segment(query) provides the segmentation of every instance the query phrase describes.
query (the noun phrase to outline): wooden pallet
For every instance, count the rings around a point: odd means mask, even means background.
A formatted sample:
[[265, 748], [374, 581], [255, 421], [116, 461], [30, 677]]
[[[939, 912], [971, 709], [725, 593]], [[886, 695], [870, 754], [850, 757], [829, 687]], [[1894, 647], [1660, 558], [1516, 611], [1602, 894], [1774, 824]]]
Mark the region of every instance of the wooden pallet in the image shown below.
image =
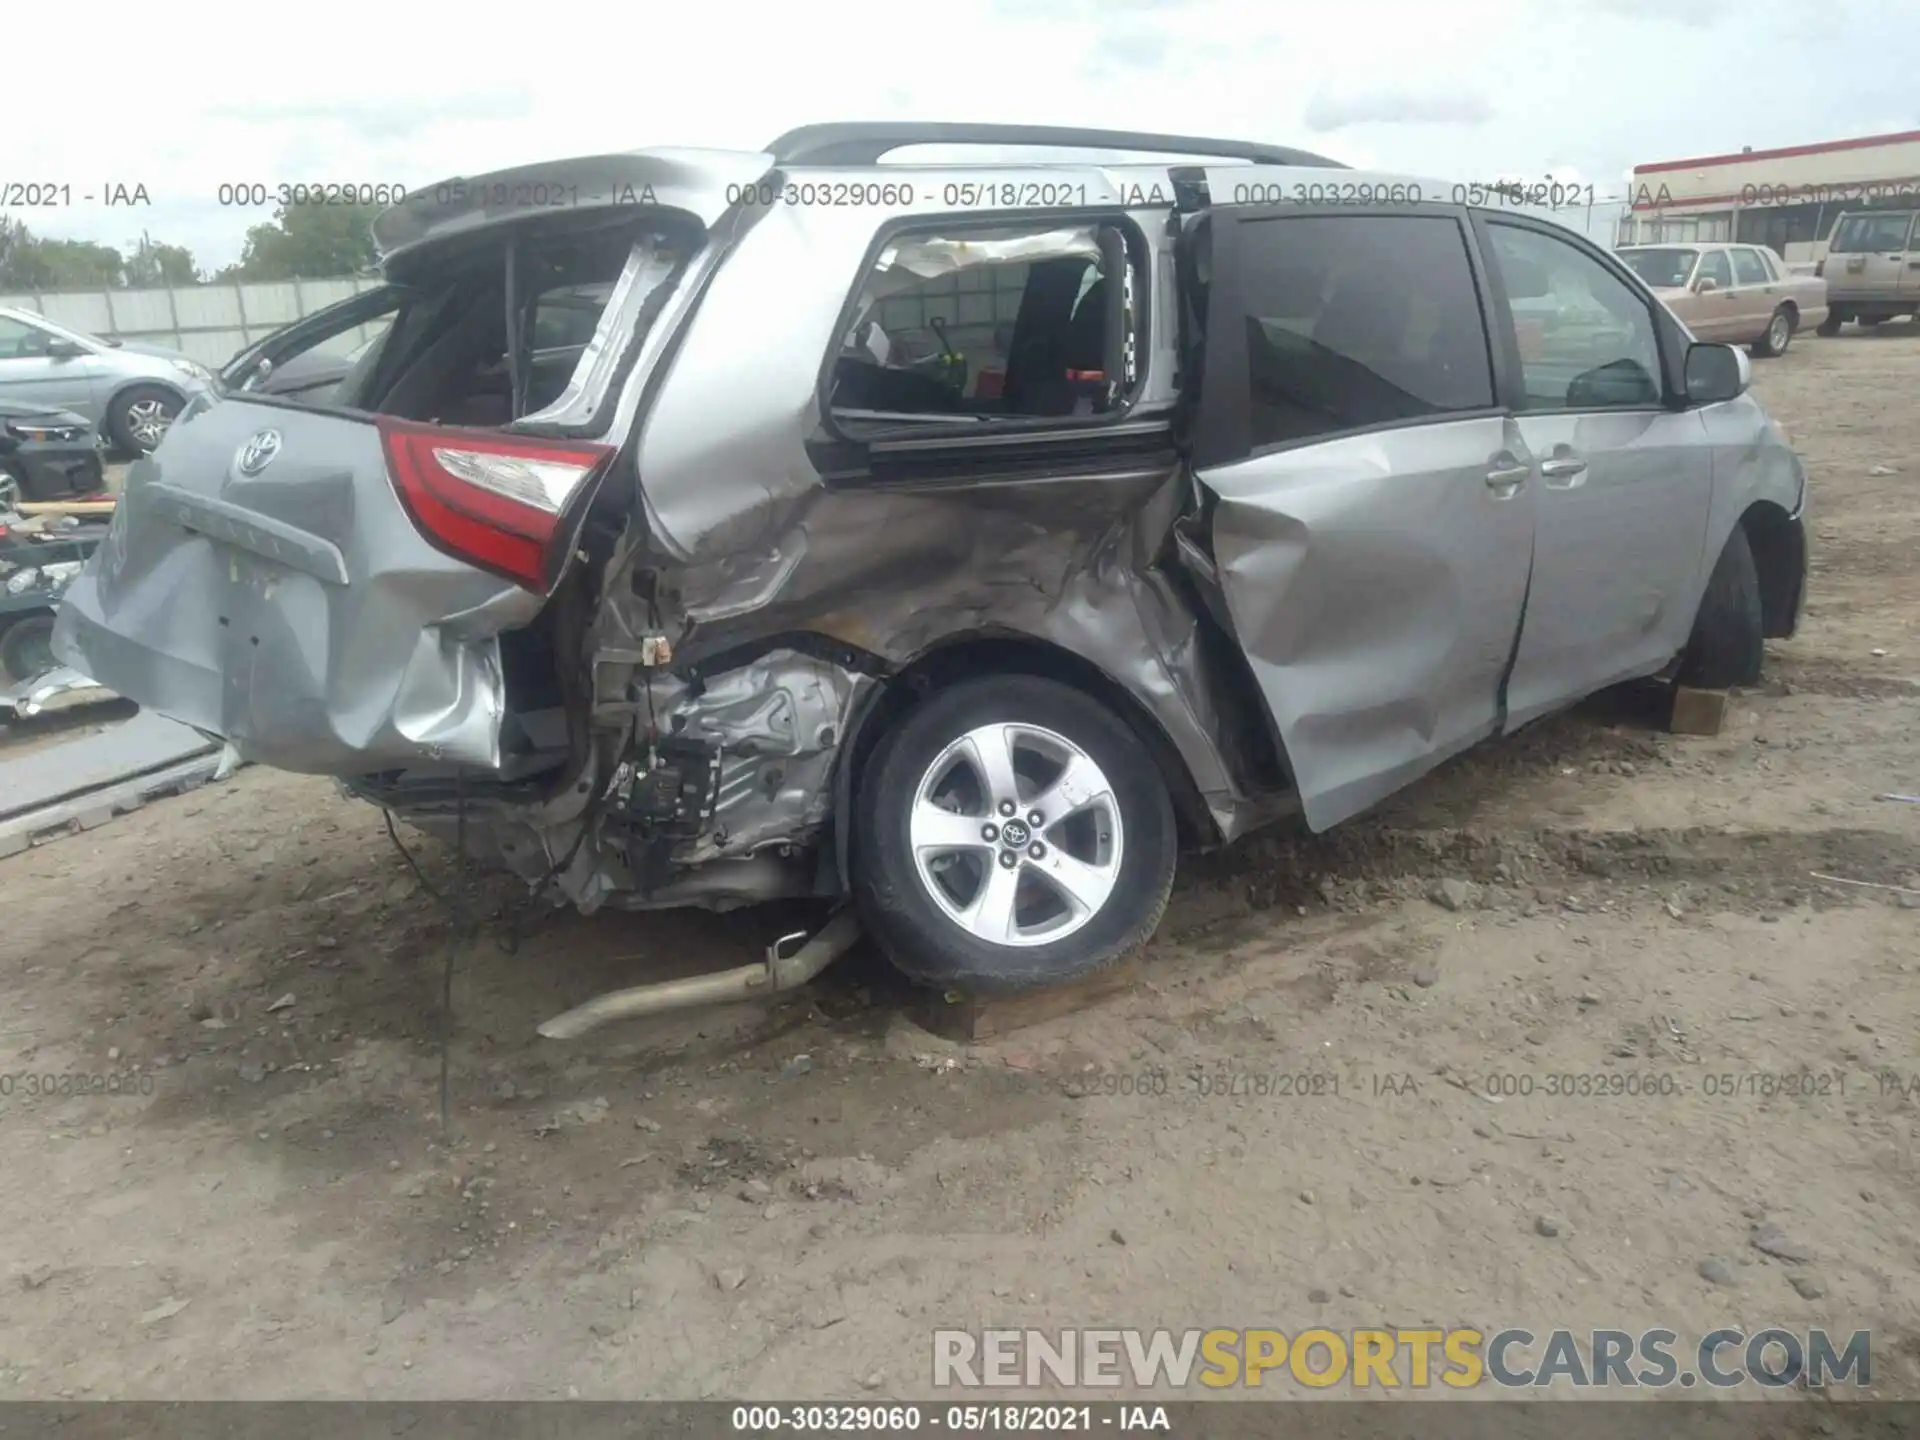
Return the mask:
[[1701, 690], [1675, 685], [1669, 731], [1675, 734], [1710, 737], [1720, 734], [1724, 724], [1728, 703], [1728, 693], [1723, 690]]

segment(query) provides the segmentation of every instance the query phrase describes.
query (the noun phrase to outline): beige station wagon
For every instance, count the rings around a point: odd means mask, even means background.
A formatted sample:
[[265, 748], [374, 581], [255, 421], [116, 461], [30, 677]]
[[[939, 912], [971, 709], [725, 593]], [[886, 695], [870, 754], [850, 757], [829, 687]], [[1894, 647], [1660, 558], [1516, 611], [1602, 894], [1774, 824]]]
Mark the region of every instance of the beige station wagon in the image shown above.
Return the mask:
[[1759, 245], [1622, 246], [1619, 255], [1700, 341], [1749, 345], [1756, 356], [1767, 357], [1782, 354], [1799, 328], [1822, 325], [1828, 318], [1827, 286], [1820, 276], [1791, 274], [1772, 251]]

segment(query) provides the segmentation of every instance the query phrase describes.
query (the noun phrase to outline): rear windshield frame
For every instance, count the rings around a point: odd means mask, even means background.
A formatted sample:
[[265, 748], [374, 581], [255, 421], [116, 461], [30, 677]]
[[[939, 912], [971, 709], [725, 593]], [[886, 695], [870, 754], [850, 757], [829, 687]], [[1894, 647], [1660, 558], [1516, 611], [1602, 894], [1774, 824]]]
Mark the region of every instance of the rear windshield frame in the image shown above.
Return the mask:
[[[556, 215], [541, 213], [442, 241], [408, 248], [386, 266], [388, 281], [410, 292], [378, 352], [379, 360], [350, 407], [363, 413], [387, 413], [384, 402], [426, 345], [468, 314], [464, 306], [497, 302], [511, 334], [506, 307], [516, 287], [525, 301], [555, 289], [604, 283], [616, 286], [634, 244], [651, 237], [675, 255], [672, 270], [643, 294], [621, 335], [606, 331], [620, 316], [604, 306], [592, 336], [560, 391], [563, 396], [578, 379], [597, 339], [617, 349], [617, 359], [604, 384], [588, 394], [589, 405], [570, 423], [532, 421], [520, 414], [489, 428], [562, 437], [592, 437], [602, 430], [608, 404], [620, 395], [656, 322], [706, 244], [707, 230], [693, 214], [669, 207], [646, 206]], [[528, 290], [526, 268], [559, 251], [590, 245], [602, 238], [622, 260], [610, 273], [588, 273]], [[397, 340], [403, 326], [423, 305], [434, 312], [424, 333]], [[517, 256], [520, 285], [508, 284], [509, 255]], [[462, 304], [452, 303], [460, 289], [478, 291]], [[558, 402], [542, 401], [542, 411]]]

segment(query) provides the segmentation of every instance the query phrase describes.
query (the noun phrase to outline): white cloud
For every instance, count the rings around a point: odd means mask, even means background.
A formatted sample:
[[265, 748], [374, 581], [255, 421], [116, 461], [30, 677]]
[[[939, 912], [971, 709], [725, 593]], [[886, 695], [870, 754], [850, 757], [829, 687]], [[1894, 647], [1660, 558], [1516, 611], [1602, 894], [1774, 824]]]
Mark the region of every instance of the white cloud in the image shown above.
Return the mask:
[[1302, 119], [1307, 130], [1317, 133], [1333, 132], [1367, 124], [1416, 125], [1437, 124], [1476, 125], [1494, 118], [1494, 108], [1485, 95], [1461, 90], [1446, 92], [1375, 91], [1341, 96], [1318, 91], [1306, 106]]
[[[16, 66], [8, 76], [0, 180], [71, 184], [72, 206], [8, 212], [38, 232], [130, 244], [143, 232], [191, 247], [208, 266], [236, 259], [246, 228], [269, 212], [218, 204], [221, 183], [342, 181], [420, 184], [546, 158], [660, 144], [755, 147], [796, 124], [833, 119], [970, 119], [1228, 135], [1319, 150], [1348, 162], [1449, 179], [1624, 174], [1634, 163], [1920, 127], [1911, 77], [1920, 72], [1920, 27], [1895, 25], [1864, 0], [1825, 0], [1815, 9], [1826, 34], [1872, 34], [1871, 47], [1807, 44], [1804, 6], [1773, 0], [1717, 8], [1675, 0], [1608, 0], [1601, 9], [1548, 0], [1346, 0], [1328, 7], [1280, 7], [1248, 0], [992, 0], [987, 7], [904, 11], [891, 0], [819, 0], [808, 6], [635, 5], [631, 0], [573, 0], [562, 10], [469, 8], [456, 20], [440, 7], [393, 5], [332, 15], [251, 0], [199, 0], [176, 19], [156, 24], [147, 0], [95, 0], [86, 12], [89, 35], [139, 34], [139, 45], [89, 44], [74, 65]], [[80, 201], [110, 182], [146, 185], [152, 208], [129, 210]], [[1701, 15], [1708, 22], [1657, 45], [1659, 21]]]

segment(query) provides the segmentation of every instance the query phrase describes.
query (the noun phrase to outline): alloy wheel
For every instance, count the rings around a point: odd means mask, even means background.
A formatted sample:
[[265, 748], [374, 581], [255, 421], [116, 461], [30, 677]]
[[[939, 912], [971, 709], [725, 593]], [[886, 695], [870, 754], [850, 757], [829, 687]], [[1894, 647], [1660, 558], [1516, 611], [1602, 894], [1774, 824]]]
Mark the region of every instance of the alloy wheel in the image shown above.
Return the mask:
[[157, 399], [136, 401], [126, 409], [127, 431], [145, 453], [157, 448], [169, 428], [172, 416], [164, 402]]
[[1115, 890], [1126, 842], [1114, 789], [1102, 769], [1078, 745], [1051, 730], [1019, 724], [993, 724], [971, 729], [943, 749], [925, 771], [914, 793], [909, 829], [915, 871], [928, 894], [948, 916], [977, 938], [997, 945], [1030, 946], [1053, 942], [1075, 933], [1100, 913]]

